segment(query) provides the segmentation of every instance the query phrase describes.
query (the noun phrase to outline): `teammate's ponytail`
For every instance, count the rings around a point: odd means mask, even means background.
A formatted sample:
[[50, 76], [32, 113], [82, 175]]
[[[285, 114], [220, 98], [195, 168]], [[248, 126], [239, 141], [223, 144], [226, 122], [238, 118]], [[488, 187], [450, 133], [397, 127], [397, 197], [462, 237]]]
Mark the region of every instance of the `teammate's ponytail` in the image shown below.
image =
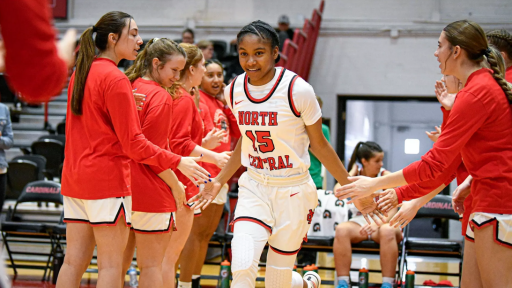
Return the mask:
[[347, 171], [350, 171], [356, 162], [362, 163], [362, 159], [364, 159], [368, 161], [377, 153], [383, 152], [382, 147], [381, 149], [380, 145], [375, 142], [369, 141], [365, 142], [358, 142], [352, 154], [351, 158], [347, 167]]
[[[87, 28], [82, 34], [80, 38], [80, 48], [78, 52], [78, 58], [76, 64], [73, 92], [71, 102], [71, 109], [74, 115], [82, 115], [82, 105], [84, 94], [85, 84], [93, 61], [96, 55], [95, 51], [96, 47], [100, 52], [107, 50], [108, 36], [110, 33], [114, 33], [120, 38], [124, 27], [130, 23], [129, 21], [134, 17], [126, 13], [118, 11], [113, 11], [107, 13], [101, 17], [99, 21], [92, 27]], [[94, 38], [94, 32], [96, 35]]]
[[[277, 32], [272, 26], [267, 23], [260, 20], [256, 20], [245, 26], [241, 29], [237, 35], [237, 39], [238, 45], [244, 36], [248, 34], [252, 34], [257, 36], [263, 40], [271, 43], [272, 49], [279, 46], [279, 37]], [[280, 58], [279, 53], [275, 60], [275, 64], [279, 62]]]
[[468, 20], [460, 20], [448, 24], [443, 30], [449, 43], [453, 46], [458, 46], [466, 51], [468, 59], [477, 63], [481, 63], [485, 59], [486, 59], [494, 73], [492, 75], [507, 96], [509, 103], [512, 103], [512, 92], [507, 81], [504, 78], [504, 63], [501, 65], [502, 60], [501, 55], [491, 47], [489, 45], [486, 35], [481, 27], [475, 22]]

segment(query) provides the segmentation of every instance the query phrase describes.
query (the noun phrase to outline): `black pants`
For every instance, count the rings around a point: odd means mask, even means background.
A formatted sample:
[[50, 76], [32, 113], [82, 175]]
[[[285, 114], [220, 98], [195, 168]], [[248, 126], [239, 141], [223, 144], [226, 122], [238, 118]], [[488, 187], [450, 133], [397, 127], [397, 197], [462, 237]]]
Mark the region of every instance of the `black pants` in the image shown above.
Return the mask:
[[7, 183], [7, 175], [6, 173], [4, 174], [0, 174], [0, 213], [2, 210], [6, 195]]

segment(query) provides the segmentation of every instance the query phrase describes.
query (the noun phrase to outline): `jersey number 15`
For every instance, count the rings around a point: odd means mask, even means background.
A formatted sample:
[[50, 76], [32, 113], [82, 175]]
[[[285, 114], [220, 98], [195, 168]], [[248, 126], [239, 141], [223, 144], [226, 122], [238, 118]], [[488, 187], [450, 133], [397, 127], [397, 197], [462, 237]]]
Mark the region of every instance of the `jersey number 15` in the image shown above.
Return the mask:
[[270, 140], [271, 135], [269, 131], [254, 131], [255, 132], [256, 136], [254, 134], [252, 130], [247, 130], [245, 134], [252, 142], [254, 151], [256, 152], [258, 151], [256, 147], [256, 142], [258, 142], [258, 148], [261, 153], [266, 153], [274, 151], [275, 147], [273, 142], [271, 138]]

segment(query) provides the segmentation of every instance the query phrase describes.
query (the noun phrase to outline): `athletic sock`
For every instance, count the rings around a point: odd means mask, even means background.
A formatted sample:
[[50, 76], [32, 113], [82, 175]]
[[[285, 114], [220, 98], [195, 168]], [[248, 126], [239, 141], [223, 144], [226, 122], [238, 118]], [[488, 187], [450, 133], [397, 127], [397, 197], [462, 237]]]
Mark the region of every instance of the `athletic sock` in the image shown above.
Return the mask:
[[179, 281], [178, 284], [177, 288], [192, 288], [192, 282], [185, 282]]
[[390, 277], [382, 277], [382, 283], [387, 283], [394, 284], [394, 278]]
[[303, 283], [304, 281], [302, 277], [298, 272], [292, 271], [292, 283], [291, 288], [301, 288], [303, 287]]
[[192, 275], [192, 288], [200, 288], [200, 276], [202, 275]]
[[350, 284], [350, 277], [348, 276], [340, 276], [338, 277], [337, 278], [338, 282], [340, 281], [344, 281], [349, 284]]

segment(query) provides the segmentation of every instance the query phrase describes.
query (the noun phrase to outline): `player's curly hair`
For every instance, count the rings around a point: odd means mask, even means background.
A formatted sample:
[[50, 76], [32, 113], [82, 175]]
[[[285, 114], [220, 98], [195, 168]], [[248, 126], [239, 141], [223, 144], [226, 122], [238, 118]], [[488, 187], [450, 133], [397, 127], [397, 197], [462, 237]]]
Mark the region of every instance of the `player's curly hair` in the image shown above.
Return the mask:
[[[260, 20], [256, 20], [245, 26], [241, 29], [237, 35], [237, 39], [238, 45], [245, 35], [249, 34], [253, 34], [265, 41], [270, 42], [272, 49], [279, 46], [279, 38], [278, 34], [274, 28], [267, 23]], [[275, 63], [279, 62], [281, 56], [277, 55], [279, 56], [275, 59]]]

